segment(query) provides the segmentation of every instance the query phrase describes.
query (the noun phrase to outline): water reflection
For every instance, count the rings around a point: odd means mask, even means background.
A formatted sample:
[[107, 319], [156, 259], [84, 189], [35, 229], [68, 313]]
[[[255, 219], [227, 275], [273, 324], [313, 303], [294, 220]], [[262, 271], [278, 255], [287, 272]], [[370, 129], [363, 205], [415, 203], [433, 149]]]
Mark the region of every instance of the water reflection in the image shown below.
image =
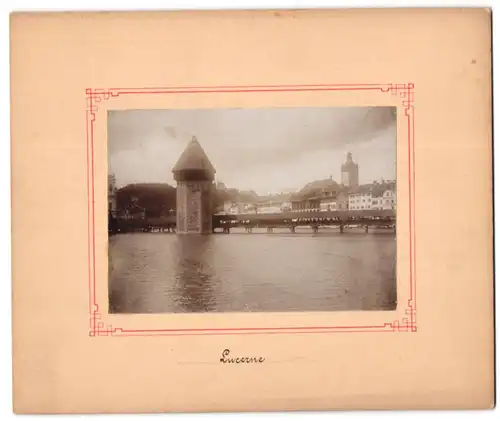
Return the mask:
[[165, 233], [142, 233], [118, 235], [110, 238], [109, 249], [110, 268], [109, 275], [109, 307], [111, 313], [159, 313], [236, 312], [372, 310], [394, 310], [397, 303], [396, 274], [396, 241], [394, 235], [386, 232], [365, 234], [359, 233], [340, 234], [334, 231], [315, 234], [305, 231], [294, 234], [284, 231], [271, 234], [257, 233], [248, 234], [235, 232], [228, 235], [179, 236]]
[[217, 280], [213, 279], [213, 256], [212, 252], [213, 242], [213, 237], [208, 235], [183, 235], [176, 237], [175, 246], [176, 260], [175, 271], [175, 281], [176, 289], [172, 292], [176, 295], [182, 309], [187, 312], [195, 312], [214, 311], [216, 304], [216, 294]]

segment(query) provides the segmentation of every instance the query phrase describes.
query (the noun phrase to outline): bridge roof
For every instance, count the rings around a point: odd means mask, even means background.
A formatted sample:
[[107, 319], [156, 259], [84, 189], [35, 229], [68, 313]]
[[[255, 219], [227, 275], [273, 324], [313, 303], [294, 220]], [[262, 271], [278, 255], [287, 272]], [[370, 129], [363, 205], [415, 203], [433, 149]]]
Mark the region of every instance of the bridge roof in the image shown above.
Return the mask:
[[291, 219], [314, 218], [331, 218], [335, 217], [344, 220], [350, 217], [355, 218], [377, 217], [382, 218], [395, 218], [396, 214], [395, 210], [371, 210], [349, 211], [321, 211], [313, 211], [301, 212], [293, 211], [270, 214], [255, 214], [251, 213], [247, 214], [236, 214], [216, 215], [216, 217], [222, 220], [234, 220], [267, 221]]
[[196, 138], [194, 136], [183, 152], [180, 156], [177, 162], [173, 168], [171, 172], [176, 172], [194, 170], [200, 170], [207, 171], [213, 174], [216, 170], [210, 161], [207, 155]]

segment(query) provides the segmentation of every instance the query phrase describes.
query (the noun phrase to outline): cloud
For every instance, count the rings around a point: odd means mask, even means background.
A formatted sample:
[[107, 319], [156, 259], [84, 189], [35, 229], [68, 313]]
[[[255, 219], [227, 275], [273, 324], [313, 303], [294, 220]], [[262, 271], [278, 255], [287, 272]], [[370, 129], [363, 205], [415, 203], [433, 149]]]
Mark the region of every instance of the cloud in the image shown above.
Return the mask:
[[[314, 173], [314, 169], [304, 163], [323, 155], [336, 162], [349, 149], [355, 150], [362, 144], [370, 145], [373, 139], [382, 137], [375, 148], [381, 149], [381, 142], [395, 150], [396, 117], [392, 107], [368, 107], [324, 108], [225, 109], [169, 110], [140, 110], [110, 111], [108, 115], [108, 146], [110, 166], [115, 173], [119, 182], [164, 181], [171, 178], [170, 171], [179, 155], [193, 135], [197, 137], [220, 175], [229, 184], [233, 180], [255, 179], [255, 173], [267, 173], [279, 167], [290, 169], [296, 166], [302, 166], [297, 170], [304, 173], [300, 178], [307, 178], [307, 172]], [[386, 158], [384, 166], [388, 165]]]

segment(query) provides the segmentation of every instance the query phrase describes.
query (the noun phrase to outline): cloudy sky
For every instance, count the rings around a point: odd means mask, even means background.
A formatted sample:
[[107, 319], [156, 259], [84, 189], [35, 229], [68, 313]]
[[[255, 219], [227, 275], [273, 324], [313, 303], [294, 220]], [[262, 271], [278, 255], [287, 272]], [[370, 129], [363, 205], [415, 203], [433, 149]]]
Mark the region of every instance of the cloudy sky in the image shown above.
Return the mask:
[[352, 152], [353, 158], [359, 165], [360, 183], [371, 182], [376, 179], [395, 179], [396, 147], [396, 120], [394, 109], [389, 107], [363, 107], [337, 108], [271, 108], [237, 109], [161, 110], [129, 110], [108, 112], [108, 150], [109, 170], [115, 174], [118, 187], [131, 183], [164, 182], [175, 185], [171, 171], [181, 153], [193, 136], [196, 136], [216, 169], [216, 179], [224, 182], [227, 186], [245, 190], [254, 190], [261, 194], [273, 193], [302, 188], [307, 182], [331, 177], [340, 183], [340, 167], [348, 151]]

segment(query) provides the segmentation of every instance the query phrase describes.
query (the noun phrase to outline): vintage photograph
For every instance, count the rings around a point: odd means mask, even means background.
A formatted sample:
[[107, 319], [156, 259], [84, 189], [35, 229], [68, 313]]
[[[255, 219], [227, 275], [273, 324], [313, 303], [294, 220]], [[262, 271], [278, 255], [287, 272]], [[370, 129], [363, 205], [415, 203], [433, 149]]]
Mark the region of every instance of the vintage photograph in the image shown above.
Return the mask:
[[110, 313], [296, 312], [333, 311], [389, 311], [397, 308], [396, 257], [396, 107], [324, 107], [320, 108], [284, 108], [160, 110], [108, 110], [107, 122], [108, 148], [108, 296]]

